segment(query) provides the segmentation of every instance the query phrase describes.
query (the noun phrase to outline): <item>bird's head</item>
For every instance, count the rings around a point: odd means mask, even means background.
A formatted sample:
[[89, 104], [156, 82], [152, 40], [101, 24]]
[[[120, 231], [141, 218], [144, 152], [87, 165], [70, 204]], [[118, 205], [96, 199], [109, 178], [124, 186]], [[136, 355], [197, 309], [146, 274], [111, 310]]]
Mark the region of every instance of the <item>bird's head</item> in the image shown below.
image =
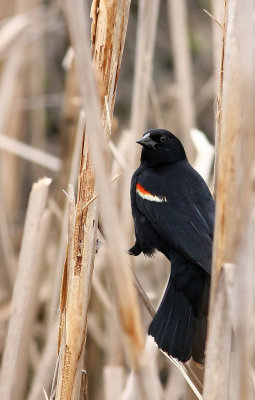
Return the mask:
[[180, 140], [174, 135], [170, 132], [166, 130], [160, 129], [153, 129], [144, 133], [143, 137], [136, 142], [143, 146], [141, 158], [141, 162], [158, 162], [160, 163], [165, 162], [169, 162], [169, 163], [181, 160], [186, 158], [185, 151]]

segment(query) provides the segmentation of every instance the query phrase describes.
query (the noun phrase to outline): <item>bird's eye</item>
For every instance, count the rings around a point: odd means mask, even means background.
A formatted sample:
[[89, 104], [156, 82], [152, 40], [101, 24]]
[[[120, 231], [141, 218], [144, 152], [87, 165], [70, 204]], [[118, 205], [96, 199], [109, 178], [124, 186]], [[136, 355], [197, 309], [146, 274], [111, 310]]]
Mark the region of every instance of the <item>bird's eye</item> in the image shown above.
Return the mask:
[[162, 143], [166, 142], [166, 136], [164, 135], [160, 137], [160, 142]]

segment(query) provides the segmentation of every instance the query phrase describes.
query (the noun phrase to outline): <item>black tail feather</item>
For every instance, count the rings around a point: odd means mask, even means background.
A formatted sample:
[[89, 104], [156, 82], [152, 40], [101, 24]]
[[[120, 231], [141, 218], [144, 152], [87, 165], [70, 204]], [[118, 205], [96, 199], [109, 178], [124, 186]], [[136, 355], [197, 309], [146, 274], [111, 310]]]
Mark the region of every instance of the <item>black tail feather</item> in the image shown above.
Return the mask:
[[171, 280], [170, 278], [165, 293], [158, 310], [153, 320], [150, 325], [148, 333], [153, 336], [159, 348], [182, 361], [186, 361], [191, 357], [192, 349], [192, 338], [194, 327], [194, 319], [192, 307], [182, 291], [177, 290]]
[[156, 314], [149, 328], [148, 334], [154, 337], [155, 341], [160, 349], [184, 362], [190, 359], [191, 355], [192, 355], [196, 362], [203, 363], [204, 357], [204, 346], [206, 335], [206, 320], [204, 317], [201, 319], [195, 318], [193, 308], [189, 301], [182, 291], [177, 289], [170, 278], [163, 298]]
[[207, 319], [204, 315], [200, 318], [195, 318], [194, 331], [192, 343], [192, 356], [195, 361], [202, 364], [204, 363], [205, 353], [205, 347], [207, 332]]

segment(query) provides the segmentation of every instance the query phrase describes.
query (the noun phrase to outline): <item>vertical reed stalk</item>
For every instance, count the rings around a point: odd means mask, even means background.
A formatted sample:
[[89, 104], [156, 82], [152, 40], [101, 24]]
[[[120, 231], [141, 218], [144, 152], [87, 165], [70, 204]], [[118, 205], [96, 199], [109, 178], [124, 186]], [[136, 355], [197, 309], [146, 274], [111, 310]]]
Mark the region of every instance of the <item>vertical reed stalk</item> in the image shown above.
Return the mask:
[[[132, 95], [130, 123], [131, 132], [129, 134], [129, 143], [134, 143], [146, 131], [150, 91], [153, 67], [153, 58], [155, 46], [159, 12], [160, 4], [160, 0], [141, 0], [139, 3], [136, 39], [135, 68]], [[126, 173], [123, 180], [123, 190], [121, 211], [123, 223], [123, 229], [129, 240], [131, 239], [131, 233], [133, 224], [131, 220], [130, 205], [130, 196], [129, 191], [131, 175], [138, 165], [139, 159], [139, 149], [137, 145], [130, 154], [130, 147], [126, 145], [127, 156], [129, 161], [127, 166]]]
[[178, 91], [178, 103], [180, 127], [181, 130], [180, 135], [188, 154], [190, 160], [193, 160], [195, 155], [193, 144], [190, 137], [190, 132], [191, 128], [195, 127], [196, 119], [193, 94], [193, 85], [192, 72], [191, 55], [189, 47], [188, 24], [187, 5], [185, 0], [181, 0], [177, 1], [173, 0], [168, 0], [168, 4], [169, 24], [173, 49], [173, 56], [175, 73]]
[[39, 276], [39, 270], [36, 266], [36, 258], [38, 254], [38, 246], [42, 225], [42, 221], [47, 199], [49, 187], [51, 180], [45, 177], [33, 185], [29, 200], [18, 267], [18, 274], [15, 283], [11, 309], [12, 313], [9, 323], [2, 365], [0, 387], [0, 398], [7, 400], [22, 398], [24, 393], [27, 369], [29, 341], [32, 333], [32, 325], [35, 309], [31, 306], [37, 303]]
[[[143, 353], [144, 342], [138, 306], [131, 278], [131, 274], [128, 264], [128, 256], [123, 252], [122, 247], [124, 243], [113, 198], [110, 187], [109, 167], [107, 157], [108, 152], [106, 142], [106, 138], [102, 133], [99, 115], [100, 111], [90, 58], [90, 50], [87, 35], [87, 14], [82, 1], [77, 2], [75, 8], [68, 0], [66, 3], [68, 21], [76, 58], [77, 74], [79, 81], [83, 104], [86, 116], [86, 131], [89, 137], [91, 153], [93, 158], [93, 166], [95, 173], [98, 192], [102, 194], [100, 198], [102, 225], [109, 248], [108, 252], [110, 269], [115, 297], [121, 323], [126, 339], [127, 349], [131, 363], [135, 369], [141, 393], [149, 399], [158, 399], [157, 389], [153, 384], [153, 377], [150, 373], [149, 364], [140, 361]], [[115, 40], [123, 39], [120, 43], [124, 44], [130, 1], [124, 0], [120, 2], [114, 2], [103, 10], [110, 11], [109, 18], [114, 16], [115, 23], [111, 24], [111, 19], [105, 21], [120, 33], [119, 35], [111, 36], [105, 44], [108, 48], [104, 49], [104, 42], [102, 46], [101, 53], [107, 55], [106, 63], [100, 65], [104, 72], [104, 65], [108, 66], [110, 59], [109, 75], [106, 76], [110, 81], [109, 88], [114, 89], [116, 85], [123, 47], [117, 46]], [[109, 116], [113, 115], [111, 108], [115, 96], [111, 95], [106, 98], [109, 108]], [[106, 126], [103, 112], [103, 126]], [[100, 33], [101, 25], [96, 25]], [[78, 38], [83, 37], [82, 44]]]
[[[218, 140], [218, 154], [216, 190], [216, 213], [211, 296], [209, 332], [207, 351], [204, 394], [206, 400], [216, 399], [228, 396], [237, 399], [246, 399], [251, 398], [249, 381], [250, 371], [248, 338], [250, 330], [250, 315], [247, 310], [254, 310], [254, 299], [253, 290], [249, 282], [253, 275], [250, 261], [254, 252], [254, 244], [250, 235], [253, 230], [254, 190], [253, 180], [254, 154], [254, 138], [255, 122], [253, 109], [255, 88], [253, 76], [254, 66], [254, 56], [252, 42], [254, 25], [250, 22], [250, 17], [254, 12], [254, 5], [248, 0], [240, 4], [234, 0], [228, 0], [227, 23], [224, 47], [223, 77], [222, 86], [222, 98], [220, 118], [220, 136]], [[223, 292], [219, 279], [223, 264], [231, 262], [235, 263], [234, 288], [227, 303], [217, 306], [217, 299]], [[220, 318], [222, 327], [214, 336], [215, 318]], [[232, 355], [230, 345], [232, 329], [234, 334], [234, 347], [232, 351], [237, 354]], [[235, 360], [235, 370], [231, 367], [227, 365], [228, 361]], [[222, 313], [230, 315], [230, 323], [225, 322], [228, 318], [223, 318]], [[228, 395], [228, 390], [233, 387], [233, 381], [236, 389]], [[224, 341], [227, 334], [230, 339]], [[212, 384], [217, 381], [217, 385]]]

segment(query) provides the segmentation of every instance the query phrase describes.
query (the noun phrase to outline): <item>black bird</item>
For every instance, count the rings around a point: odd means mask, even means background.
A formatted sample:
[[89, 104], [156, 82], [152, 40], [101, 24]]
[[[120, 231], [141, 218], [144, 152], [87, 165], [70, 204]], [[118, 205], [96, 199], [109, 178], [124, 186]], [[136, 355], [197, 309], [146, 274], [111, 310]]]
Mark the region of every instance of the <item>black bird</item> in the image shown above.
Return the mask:
[[171, 272], [167, 287], [158, 310], [150, 325], [148, 333], [153, 336], [159, 348], [183, 362], [189, 360], [191, 356], [197, 363], [203, 363], [207, 328], [208, 300], [209, 296], [215, 204], [209, 190], [203, 179], [189, 163], [180, 140], [170, 132], [162, 129], [154, 129], [147, 132], [136, 142], [143, 146], [140, 166], [134, 173], [131, 183], [131, 200], [132, 214], [134, 220], [136, 243], [128, 252], [136, 256], [142, 252], [147, 256], [151, 256], [157, 250], [164, 254], [171, 262]]

